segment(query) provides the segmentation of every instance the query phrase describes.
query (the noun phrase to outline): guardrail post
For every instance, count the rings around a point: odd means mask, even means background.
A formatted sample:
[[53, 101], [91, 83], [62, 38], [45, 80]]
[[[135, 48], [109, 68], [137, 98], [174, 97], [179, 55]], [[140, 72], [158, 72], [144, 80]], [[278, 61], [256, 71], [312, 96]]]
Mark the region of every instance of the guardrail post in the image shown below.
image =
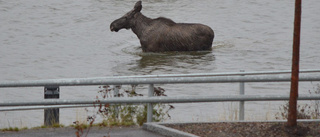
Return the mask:
[[[59, 124], [59, 108], [54, 108], [50, 109], [44, 109], [44, 125], [47, 126], [53, 126], [55, 124]], [[44, 87], [44, 99], [59, 99], [59, 95], [60, 89], [59, 91], [59, 86], [54, 86], [56, 87]]]
[[[119, 91], [121, 87], [119, 86], [121, 85], [113, 85], [114, 97], [119, 97]], [[118, 118], [119, 114], [119, 108], [116, 104], [115, 110], [115, 114]]]
[[[153, 107], [152, 103], [148, 103], [147, 106], [147, 122], [152, 122], [153, 112]], [[149, 84], [148, 93], [148, 97], [152, 97], [154, 94], [154, 85], [153, 84]]]
[[[239, 104], [239, 120], [244, 120], [244, 101], [240, 101]], [[242, 95], [246, 94], [245, 93], [245, 87], [244, 82], [240, 82], [239, 94]], [[244, 70], [240, 70], [240, 72], [246, 72]], [[242, 76], [244, 76], [243, 74]]]

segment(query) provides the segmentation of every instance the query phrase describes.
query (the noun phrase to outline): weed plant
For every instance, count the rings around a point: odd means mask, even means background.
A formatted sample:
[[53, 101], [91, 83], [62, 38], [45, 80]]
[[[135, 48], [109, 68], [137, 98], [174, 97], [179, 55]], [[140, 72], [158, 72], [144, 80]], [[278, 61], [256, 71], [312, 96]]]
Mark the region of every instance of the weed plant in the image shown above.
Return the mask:
[[[115, 105], [103, 104], [105, 105], [100, 104], [98, 109], [99, 109], [97, 114], [101, 115], [104, 119], [104, 121], [100, 124], [103, 126], [122, 126], [141, 125], [146, 122], [147, 118], [147, 106], [146, 104], [142, 105], [134, 105], [130, 104], [122, 105]], [[118, 94], [113, 96], [110, 92], [114, 89], [109, 87], [111, 86], [102, 86], [100, 91], [99, 92], [101, 96], [105, 99], [113, 97], [136, 97], [143, 96], [143, 95], [136, 92], [134, 86], [129, 90], [120, 90]], [[169, 118], [170, 118], [169, 111], [174, 108], [172, 105], [166, 105], [161, 103], [157, 103], [153, 105], [153, 121], [157, 122], [165, 120]], [[154, 87], [154, 96], [167, 96], [164, 89], [160, 87], [156, 87], [155, 89]]]
[[[310, 103], [302, 105], [297, 105], [297, 119], [319, 119], [320, 117], [320, 100], [312, 100], [314, 101], [310, 101]], [[276, 113], [275, 115], [276, 119], [286, 119], [288, 118], [289, 102], [286, 102], [286, 104], [279, 107], [280, 112]], [[315, 88], [313, 88], [313, 91], [308, 91], [310, 95], [315, 94], [320, 95], [320, 84], [317, 84]]]
[[0, 130], [4, 132], [7, 131], [16, 131], [16, 132], [20, 130], [18, 127], [11, 127], [2, 129]]
[[[88, 124], [77, 121], [74, 122], [74, 127], [77, 131], [75, 132], [77, 137], [85, 136], [86, 137], [91, 127], [96, 125], [104, 127], [119, 126], [127, 126], [138, 125], [140, 126], [147, 121], [147, 104], [139, 105], [128, 104], [122, 105], [117, 105], [103, 104], [99, 103], [100, 99], [105, 99], [117, 97], [121, 98], [122, 97], [138, 97], [143, 95], [136, 92], [135, 87], [136, 86], [132, 86], [130, 90], [121, 89], [120, 85], [113, 88], [109, 87], [111, 86], [105, 85], [107, 86], [100, 86], [98, 92], [100, 96], [96, 96], [96, 101], [94, 107], [98, 109], [96, 114], [87, 117]], [[171, 104], [154, 103], [153, 106], [153, 121], [158, 122], [165, 120], [170, 118], [169, 111], [174, 108]], [[164, 89], [160, 87], [154, 87], [154, 96], [167, 96]], [[95, 118], [96, 120], [97, 115], [101, 116], [104, 120], [98, 124], [94, 124]], [[113, 94], [116, 87], [118, 91], [119, 89], [119, 94]]]

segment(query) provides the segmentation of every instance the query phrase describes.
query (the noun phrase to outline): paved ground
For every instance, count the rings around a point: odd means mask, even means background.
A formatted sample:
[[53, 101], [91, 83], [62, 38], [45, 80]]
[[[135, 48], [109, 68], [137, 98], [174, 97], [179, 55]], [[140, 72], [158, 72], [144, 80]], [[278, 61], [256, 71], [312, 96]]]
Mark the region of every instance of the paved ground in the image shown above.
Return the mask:
[[[107, 128], [103, 127], [103, 128], [98, 127], [95, 127], [91, 128], [88, 134], [88, 137], [164, 137], [164, 136], [151, 132], [144, 130], [140, 127], [125, 127]], [[52, 128], [38, 129], [34, 129], [24, 130], [16, 132], [0, 132], [0, 137], [73, 137], [71, 136], [76, 137], [76, 133], [75, 135], [76, 130], [74, 128], [70, 127], [65, 127], [67, 128]], [[88, 130], [84, 130], [85, 133]], [[81, 136], [85, 137], [85, 135]]]

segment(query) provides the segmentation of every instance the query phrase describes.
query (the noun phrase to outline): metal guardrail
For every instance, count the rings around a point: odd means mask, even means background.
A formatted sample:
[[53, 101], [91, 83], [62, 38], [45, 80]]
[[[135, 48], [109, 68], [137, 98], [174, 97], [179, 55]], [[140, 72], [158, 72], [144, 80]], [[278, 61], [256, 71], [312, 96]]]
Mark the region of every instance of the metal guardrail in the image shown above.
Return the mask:
[[[119, 85], [142, 84], [164, 84], [199, 83], [224, 83], [247, 82], [283, 82], [292, 80], [290, 75], [261, 75], [259, 76], [221, 76], [217, 77], [213, 76], [185, 77], [176, 77], [154, 78], [128, 78], [124, 79], [110, 78], [91, 78], [69, 79], [61, 79], [41, 80], [19, 81], [4, 82], [0, 82], [0, 88], [11, 87], [33, 87], [56, 86], [78, 86], [101, 85]], [[299, 81], [320, 81], [320, 74], [313, 74], [311, 75], [299, 75]]]
[[[36, 101], [32, 101], [24, 102], [26, 101], [18, 102], [4, 102], [0, 103], [0, 106], [26, 106], [49, 105], [63, 105], [86, 104], [97, 105], [102, 104], [132, 104], [155, 103], [181, 103], [204, 102], [219, 102], [242, 101], [274, 101], [289, 100], [289, 95], [221, 95], [219, 96], [191, 96], [169, 97], [141, 97], [119, 98], [110, 98], [102, 100], [98, 100], [100, 101], [98, 102], [95, 100], [50, 100]], [[298, 99], [301, 100], [316, 100], [320, 99], [320, 95], [302, 95], [304, 94], [300, 95]]]
[[42, 106], [35, 106], [37, 105], [30, 106], [24, 105], [26, 106], [22, 105], [17, 105], [18, 107], [2, 108], [0, 108], [0, 112], [3, 111], [13, 111], [28, 110], [44, 109], [62, 108], [70, 108], [85, 107], [92, 107], [95, 105], [91, 104], [82, 104], [78, 105], [58, 105]]
[[[291, 80], [291, 76], [285, 73], [290, 73], [291, 71], [287, 70], [285, 71], [275, 71], [253, 72], [243, 72], [221, 73], [209, 73], [187, 74], [152, 75], [138, 76], [125, 76], [107, 77], [91, 78], [69, 79], [34, 80], [28, 81], [20, 81], [0, 82], [0, 88], [25, 87], [69, 86], [107, 85], [112, 85], [149, 84], [148, 97], [130, 98], [109, 98], [106, 100], [100, 100], [100, 103], [120, 104], [127, 103], [148, 103], [148, 109], [147, 122], [152, 122], [152, 103], [176, 103], [199, 102], [210, 102], [233, 101], [240, 101], [239, 114], [240, 121], [244, 119], [244, 101], [260, 101], [283, 100], [288, 100], [290, 96], [268, 95], [244, 95], [244, 82], [288, 82]], [[154, 91], [153, 84], [171, 84], [194, 83], [236, 83], [234, 82], [240, 83], [240, 95], [220, 96], [204, 96], [168, 97], [152, 97]], [[16, 108], [0, 108], [0, 111], [19, 110], [27, 110], [32, 109], [32, 105], [34, 109], [67, 107], [80, 107], [84, 104], [93, 106], [93, 105], [98, 103], [93, 100], [42, 100], [44, 101], [26, 102], [0, 102], [0, 107], [9, 106], [20, 106]], [[301, 70], [300, 73], [314, 73], [312, 74], [300, 74], [299, 81], [320, 81], [320, 74], [315, 72], [320, 72], [320, 70]], [[320, 100], [320, 95], [300, 95], [299, 100]], [[37, 106], [38, 105], [52, 105], [50, 106]], [[282, 74], [280, 75], [272, 75], [274, 74]], [[74, 104], [81, 104], [80, 106]]]

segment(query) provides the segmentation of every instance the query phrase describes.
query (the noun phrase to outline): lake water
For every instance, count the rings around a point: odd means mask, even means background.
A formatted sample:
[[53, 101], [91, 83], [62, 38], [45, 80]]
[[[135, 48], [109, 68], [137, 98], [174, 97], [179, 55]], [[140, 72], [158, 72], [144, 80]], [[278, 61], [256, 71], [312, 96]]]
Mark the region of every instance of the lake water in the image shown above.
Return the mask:
[[[177, 74], [216, 72], [260, 71], [291, 70], [292, 40], [293, 36], [294, 0], [262, 0], [258, 1], [254, 0], [241, 1], [237, 0], [203, 0], [199, 1], [191, 0], [144, 0], [142, 13], [147, 16], [153, 18], [161, 16], [170, 18], [176, 22], [195, 23], [201, 23], [210, 26], [215, 32], [212, 52], [166, 53], [142, 53], [138, 39], [131, 30], [122, 30], [117, 33], [109, 31], [109, 26], [112, 21], [120, 17], [133, 8], [135, 1], [129, 0], [113, 1], [109, 0], [33, 0], [0, 0], [0, 81], [32, 80], [47, 79], [98, 77], [120, 75]], [[320, 2], [316, 0], [303, 1], [302, 16], [301, 41], [301, 54], [300, 69], [319, 69], [320, 33]], [[206, 121], [229, 120], [234, 119], [238, 103], [207, 103], [173, 104], [177, 108], [170, 112], [172, 118], [166, 121]], [[239, 83], [231, 84], [197, 84], [175, 85], [156, 85], [165, 88], [168, 96], [209, 95], [223, 95], [238, 94]], [[31, 127], [43, 125], [43, 110], [32, 110], [30, 111], [14, 111], [0, 112], [0, 128], [9, 127]], [[246, 120], [257, 120], [274, 119], [274, 114], [279, 111], [278, 106], [285, 102], [246, 102]], [[0, 101], [33, 101], [43, 99], [43, 88], [1, 88], [0, 93]], [[246, 94], [289, 94], [290, 83], [246, 83]], [[98, 94], [98, 85], [88, 87], [61, 87], [60, 99], [94, 99]], [[83, 120], [93, 112], [86, 112], [83, 107], [73, 109], [60, 109], [60, 120], [62, 124], [68, 125], [77, 120]], [[306, 93], [314, 88], [317, 83], [305, 82], [300, 84], [300, 93]], [[139, 93], [146, 95], [147, 86], [138, 86]]]

